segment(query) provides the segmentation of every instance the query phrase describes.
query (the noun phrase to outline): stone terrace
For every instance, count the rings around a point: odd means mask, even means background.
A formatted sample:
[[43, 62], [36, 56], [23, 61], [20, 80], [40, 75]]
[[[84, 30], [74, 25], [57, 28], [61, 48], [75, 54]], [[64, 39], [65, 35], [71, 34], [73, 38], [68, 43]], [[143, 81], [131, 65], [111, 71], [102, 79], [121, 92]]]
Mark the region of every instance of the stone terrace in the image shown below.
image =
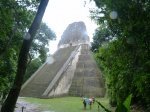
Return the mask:
[[103, 79], [102, 75], [101, 71], [100, 71], [92, 57], [87, 45], [82, 45], [81, 54], [79, 56], [75, 72], [72, 84], [70, 89], [69, 94], [75, 96], [94, 97], [103, 97], [105, 95], [105, 91], [104, 78]]

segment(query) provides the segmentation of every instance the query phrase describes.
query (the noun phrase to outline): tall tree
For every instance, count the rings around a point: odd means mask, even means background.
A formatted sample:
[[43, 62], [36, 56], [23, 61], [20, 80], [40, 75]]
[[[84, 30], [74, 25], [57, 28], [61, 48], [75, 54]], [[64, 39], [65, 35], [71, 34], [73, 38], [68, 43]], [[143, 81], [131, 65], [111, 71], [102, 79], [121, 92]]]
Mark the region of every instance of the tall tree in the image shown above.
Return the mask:
[[37, 32], [36, 33], [35, 37], [30, 48], [29, 54], [29, 58], [28, 63], [29, 65], [31, 61], [38, 56], [41, 60], [42, 63], [44, 63], [46, 59], [47, 55], [48, 50], [49, 52], [48, 45], [49, 47], [49, 42], [50, 40], [54, 40], [56, 39], [56, 35], [55, 35], [54, 31], [51, 30], [46, 24], [42, 22]]
[[[22, 38], [27, 30], [30, 26], [35, 16], [37, 8], [39, 3], [34, 0], [18, 0], [20, 1], [1, 0], [0, 3], [0, 30], [0, 57], [0, 97], [3, 97], [2, 99], [0, 98], [0, 101], [2, 104], [12, 86], [16, 72], [18, 56], [19, 56], [19, 49], [21, 48], [21, 44], [23, 40], [23, 38]], [[49, 49], [48, 50], [49, 41], [53, 39], [56, 37], [54, 32], [44, 23], [42, 23], [39, 28], [34, 39], [30, 48], [28, 62], [28, 66], [32, 60], [38, 56], [43, 63], [46, 59], [47, 53]]]
[[[8, 93], [11, 87], [14, 80], [15, 75], [17, 66], [17, 63], [19, 52], [20, 47], [23, 40], [22, 38], [24, 34], [25, 31], [26, 33], [26, 28], [28, 28], [31, 24], [35, 16], [35, 11], [32, 9], [36, 9], [37, 5], [36, 7], [37, 2], [34, 1], [36, 0], [27, 1], [29, 0], [23, 0], [17, 1], [11, 0], [1, 0], [0, 3], [0, 35], [0, 59], [0, 81], [0, 97], [4, 97], [2, 98], [5, 99], [5, 97]], [[33, 8], [28, 8], [31, 7]]]
[[25, 73], [27, 62], [28, 55], [31, 44], [38, 28], [40, 24], [46, 8], [49, 0], [41, 0], [36, 16], [30, 28], [29, 29], [29, 30], [24, 39], [23, 42], [20, 52], [19, 56], [18, 63], [17, 71], [14, 83], [8, 95], [8, 96], [5, 101], [1, 109], [1, 112], [13, 112], [14, 110], [15, 105], [20, 91], [22, 85], [23, 79]]
[[[110, 42], [106, 48], [102, 47], [99, 50], [97, 54], [97, 58], [100, 60], [101, 64], [104, 68], [107, 79], [107, 85], [109, 93], [110, 96], [119, 102], [124, 100], [128, 95], [128, 94], [133, 93], [133, 101], [134, 103], [138, 102], [144, 106], [149, 107], [150, 101], [150, 84], [148, 80], [150, 79], [150, 70], [148, 69], [150, 66], [150, 52], [149, 54], [150, 46], [150, 37], [149, 39], [150, 33], [149, 34], [150, 26], [150, 21], [149, 23], [150, 15], [150, 4], [149, 0], [130, 0], [126, 1], [122, 0], [118, 1], [112, 0], [94, 0], [99, 9], [99, 11], [95, 11], [93, 18], [100, 24], [106, 23], [107, 24], [107, 28], [112, 32], [115, 37], [115, 40]], [[102, 17], [97, 16], [101, 13], [105, 15]]]

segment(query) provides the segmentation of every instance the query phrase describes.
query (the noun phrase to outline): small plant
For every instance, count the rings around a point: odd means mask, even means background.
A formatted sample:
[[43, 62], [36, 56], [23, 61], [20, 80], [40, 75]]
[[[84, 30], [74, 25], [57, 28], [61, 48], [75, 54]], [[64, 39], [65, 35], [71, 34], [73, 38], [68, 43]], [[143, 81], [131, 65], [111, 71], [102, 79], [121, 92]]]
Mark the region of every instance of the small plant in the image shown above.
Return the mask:
[[120, 103], [117, 107], [115, 111], [116, 112], [129, 112], [130, 110], [131, 101], [132, 97], [132, 94], [130, 94], [123, 103]]
[[[130, 112], [130, 108], [132, 96], [132, 94], [130, 94], [125, 100], [124, 102], [119, 104], [116, 109], [115, 112]], [[98, 104], [99, 105], [107, 112], [111, 112], [111, 111], [104, 107], [100, 102], [96, 101]]]
[[111, 111], [104, 107], [100, 102], [96, 101], [98, 104], [99, 105], [107, 112], [111, 112]]

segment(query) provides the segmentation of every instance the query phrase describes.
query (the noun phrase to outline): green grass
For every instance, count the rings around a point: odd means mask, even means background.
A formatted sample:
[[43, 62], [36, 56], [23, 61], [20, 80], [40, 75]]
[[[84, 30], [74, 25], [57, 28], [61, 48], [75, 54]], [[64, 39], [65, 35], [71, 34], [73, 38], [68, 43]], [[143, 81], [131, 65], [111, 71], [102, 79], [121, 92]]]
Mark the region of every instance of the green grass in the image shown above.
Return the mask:
[[[81, 98], [82, 97], [63, 97], [61, 98], [45, 99], [29, 98], [23, 98], [23, 100], [27, 101], [40, 106], [41, 109], [45, 110], [49, 111], [48, 110], [53, 112], [104, 112], [104, 111], [100, 106], [100, 110], [98, 111], [98, 105], [95, 101], [95, 104], [92, 105], [92, 109], [90, 109], [89, 105], [87, 105], [87, 109], [85, 111], [83, 107], [83, 102]], [[100, 102], [107, 108], [111, 107], [109, 105], [109, 99], [107, 98], [96, 98], [96, 100]]]

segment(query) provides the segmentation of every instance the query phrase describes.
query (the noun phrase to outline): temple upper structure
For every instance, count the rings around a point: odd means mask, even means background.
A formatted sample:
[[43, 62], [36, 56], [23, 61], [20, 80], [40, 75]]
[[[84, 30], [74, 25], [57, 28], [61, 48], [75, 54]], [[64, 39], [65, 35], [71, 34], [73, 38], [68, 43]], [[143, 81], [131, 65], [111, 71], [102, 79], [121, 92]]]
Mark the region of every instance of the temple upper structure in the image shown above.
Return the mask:
[[61, 37], [61, 39], [58, 44], [58, 48], [62, 48], [67, 47], [71, 45], [72, 46], [74, 46], [82, 44], [90, 44], [90, 42], [86, 27], [84, 22], [80, 21], [82, 22], [76, 22], [69, 24], [69, 25], [66, 29]]

